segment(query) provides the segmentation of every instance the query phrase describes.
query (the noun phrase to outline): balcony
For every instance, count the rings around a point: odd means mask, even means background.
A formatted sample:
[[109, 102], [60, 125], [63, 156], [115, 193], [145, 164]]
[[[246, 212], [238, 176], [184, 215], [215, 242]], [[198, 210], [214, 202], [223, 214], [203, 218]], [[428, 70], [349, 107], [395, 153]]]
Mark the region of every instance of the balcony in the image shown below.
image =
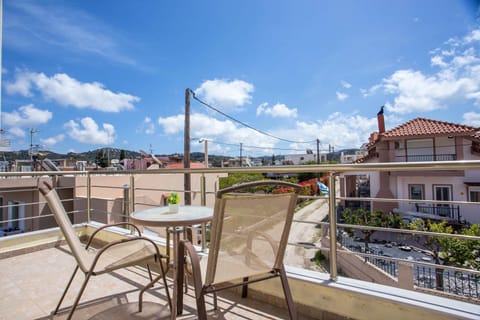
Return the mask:
[[455, 220], [459, 222], [461, 221], [460, 210], [459, 206], [439, 205], [425, 205], [415, 204], [416, 211], [423, 214], [428, 215], [435, 216], [439, 219]]
[[[89, 173], [67, 172], [5, 173], [0, 176], [0, 196], [7, 198], [17, 192], [24, 201], [17, 205], [24, 214], [5, 219], [8, 206], [3, 201], [3, 225], [12, 224], [22, 229], [22, 233], [0, 238], [0, 258], [1, 290], [5, 293], [0, 301], [0, 319], [63, 319], [67, 315], [50, 316], [73, 268], [73, 259], [62, 242], [62, 238], [42, 200], [35, 191], [39, 179], [53, 179], [81, 237], [89, 236], [100, 224], [128, 219], [129, 212], [152, 206], [161, 205], [161, 194], [173, 191], [191, 195], [192, 204], [212, 206], [214, 193], [218, 187], [218, 177], [235, 172], [316, 172], [331, 173], [330, 190], [338, 190], [337, 176], [340, 172], [422, 170], [433, 167], [437, 170], [480, 169], [480, 162], [457, 162], [438, 165], [428, 164], [324, 165], [287, 167], [229, 168], [163, 170], [121, 173], [117, 172]], [[290, 284], [300, 319], [480, 319], [478, 283], [480, 272], [442, 266], [456, 274], [465, 272], [465, 276], [457, 280], [470, 289], [461, 291], [458, 285], [452, 290], [443, 290], [423, 284], [435, 276], [427, 272], [437, 267], [430, 261], [387, 253], [387, 248], [400, 252], [400, 246], [414, 248], [413, 238], [419, 234], [413, 231], [365, 226], [354, 226], [337, 223], [337, 211], [339, 200], [349, 200], [332, 191], [329, 197], [315, 196], [303, 196], [309, 203], [296, 213], [285, 261]], [[164, 292], [160, 289], [151, 291], [145, 298], [148, 303], [142, 316], [134, 313], [139, 284], [144, 282], [145, 273], [138, 267], [102, 279], [102, 286], [97, 279], [91, 279], [75, 319], [165, 319], [169, 318]], [[279, 281], [273, 280], [252, 285], [247, 299], [242, 299], [237, 292], [230, 291], [222, 293], [219, 300], [220, 313], [212, 318], [239, 319], [288, 319]], [[363, 229], [374, 229], [376, 237], [368, 250], [362, 244], [363, 239], [350, 238], [355, 243], [351, 248], [343, 241], [346, 236], [341, 232], [346, 228], [357, 228], [360, 235]], [[194, 300], [191, 287], [187, 295], [185, 311], [180, 319], [194, 318]], [[130, 231], [117, 228], [106, 233], [105, 237], [125, 237]], [[161, 232], [150, 235], [165, 252], [166, 241]], [[191, 191], [183, 189], [183, 178], [188, 172], [192, 180]], [[319, 251], [328, 262], [321, 266], [311, 261]], [[64, 306], [72, 305], [73, 296], [67, 296]], [[389, 248], [393, 238], [404, 242]], [[393, 200], [377, 198], [376, 202], [387, 202]], [[373, 201], [368, 198], [358, 198], [357, 201]], [[400, 203], [409, 199], [394, 199]], [[212, 301], [207, 299], [211, 309]]]
[[433, 161], [452, 161], [457, 160], [456, 154], [411, 154], [413, 155], [401, 156], [396, 156], [396, 161], [403, 162], [412, 162]]

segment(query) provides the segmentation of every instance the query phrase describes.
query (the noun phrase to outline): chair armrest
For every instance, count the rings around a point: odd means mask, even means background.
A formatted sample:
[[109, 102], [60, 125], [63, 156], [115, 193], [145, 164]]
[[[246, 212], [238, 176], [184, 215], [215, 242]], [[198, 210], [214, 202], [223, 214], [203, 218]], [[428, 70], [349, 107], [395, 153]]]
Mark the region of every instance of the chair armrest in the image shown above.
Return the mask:
[[200, 263], [200, 259], [197, 253], [196, 249], [190, 241], [186, 240], [181, 240], [178, 246], [178, 261], [177, 270], [178, 274], [177, 278], [178, 284], [178, 288], [182, 288], [183, 284], [184, 273], [185, 267], [185, 252], [190, 256], [192, 267], [192, 274], [194, 283], [195, 293], [196, 298], [202, 296], [202, 281]]
[[131, 223], [127, 222], [119, 222], [121, 223], [117, 223], [105, 225], [100, 227], [91, 234], [93, 235], [90, 236], [86, 246], [86, 249], [88, 249], [95, 236], [97, 235], [97, 233], [106, 228], [123, 225], [124, 226], [130, 226], [134, 228], [135, 228], [138, 233], [138, 236], [141, 237], [141, 232], [139, 228], [135, 225]]
[[159, 258], [157, 259], [166, 258], [160, 252], [157, 246], [154, 241], [148, 238], [141, 236], [133, 238], [127, 238], [113, 241], [109, 243], [103, 247], [97, 252], [90, 268], [90, 272], [94, 270], [97, 263], [101, 256], [107, 251], [114, 246], [122, 244], [127, 242], [138, 241], [146, 241], [152, 244], [155, 251], [155, 256]]

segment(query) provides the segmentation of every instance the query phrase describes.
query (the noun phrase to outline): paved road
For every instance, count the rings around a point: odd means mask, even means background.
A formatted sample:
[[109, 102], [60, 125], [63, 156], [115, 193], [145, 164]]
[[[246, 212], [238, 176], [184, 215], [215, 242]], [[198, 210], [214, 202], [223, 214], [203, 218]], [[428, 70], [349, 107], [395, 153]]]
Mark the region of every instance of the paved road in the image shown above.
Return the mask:
[[[287, 248], [284, 259], [285, 265], [317, 270], [321, 270], [310, 260], [318, 249], [307, 249], [303, 247], [289, 245]], [[314, 243], [319, 247], [320, 231], [314, 223], [310, 224], [304, 223], [294, 222], [290, 231], [289, 243], [297, 243], [301, 242]], [[303, 208], [296, 213], [294, 219], [301, 221], [321, 222], [328, 214], [328, 199], [318, 199], [309, 205]]]

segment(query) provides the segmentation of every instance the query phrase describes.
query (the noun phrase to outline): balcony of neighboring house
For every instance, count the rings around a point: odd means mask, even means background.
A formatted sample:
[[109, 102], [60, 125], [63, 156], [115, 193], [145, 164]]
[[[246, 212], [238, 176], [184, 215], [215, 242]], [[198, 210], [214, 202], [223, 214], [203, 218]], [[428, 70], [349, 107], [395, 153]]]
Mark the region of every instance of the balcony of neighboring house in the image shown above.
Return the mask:
[[[190, 195], [192, 204], [213, 207], [215, 193], [219, 188], [219, 180], [231, 173], [312, 172], [332, 174], [329, 181], [330, 194], [326, 196], [303, 194], [294, 218], [284, 262], [299, 319], [464, 319], [480, 319], [480, 271], [435, 264], [421, 240], [431, 234], [416, 231], [339, 223], [339, 201], [372, 201], [367, 197], [339, 197], [338, 174], [351, 172], [406, 171], [425, 170], [425, 165], [411, 164], [306, 165], [283, 168], [277, 166], [267, 167], [154, 170], [134, 172], [52, 172], [0, 173], [1, 225], [16, 223], [22, 233], [0, 237], [0, 257], [1, 291], [9, 293], [0, 299], [0, 319], [66, 319], [66, 308], [73, 303], [74, 294], [67, 295], [58, 315], [52, 314], [75, 264], [59, 230], [37, 189], [39, 179], [46, 179], [53, 182], [80, 238], [84, 239], [105, 223], [127, 221], [132, 211], [164, 205], [162, 195], [171, 192], [179, 193], [183, 202]], [[138, 313], [136, 307], [140, 285], [148, 277], [143, 266], [136, 266], [91, 280], [73, 319], [170, 319], [165, 293], [160, 286], [147, 291], [143, 313]], [[241, 298], [241, 292], [233, 289], [219, 293], [219, 310], [214, 312], [212, 299], [207, 298], [207, 308], [212, 319], [289, 319], [279, 280], [274, 279], [250, 285], [248, 298]], [[190, 281], [184, 304], [184, 312], [178, 319], [195, 319], [195, 300]], [[171, 245], [163, 230], [147, 230], [143, 233], [156, 242], [162, 253]], [[194, 228], [190, 231], [200, 253], [209, 254], [206, 234], [199, 232], [208, 228]], [[472, 161], [467, 164], [451, 163], [438, 166], [434, 170], [480, 170], [480, 161]], [[103, 232], [100, 241], [128, 237], [132, 230], [115, 227]], [[190, 173], [191, 185], [190, 191], [184, 188], [185, 173]], [[465, 240], [479, 241], [480, 237], [448, 235]], [[364, 238], [365, 230], [373, 230], [368, 247]], [[78, 276], [73, 283], [73, 292], [80, 287], [82, 278]], [[167, 283], [172, 286], [172, 271], [168, 272]], [[16, 201], [17, 214], [12, 214], [12, 201]], [[356, 230], [351, 237], [347, 231]], [[393, 199], [401, 202], [409, 199]]]
[[416, 212], [423, 214], [427, 217], [428, 216], [435, 218], [439, 220], [446, 219], [450, 221], [456, 221], [461, 222], [460, 206], [456, 206], [445, 204], [436, 204], [438, 205], [432, 204], [431, 205], [425, 204], [421, 204], [415, 203]]
[[448, 161], [463, 160], [458, 158], [456, 145], [455, 144], [455, 139], [446, 137], [437, 137], [439, 138], [419, 139], [413, 139], [393, 142], [394, 156], [394, 161], [399, 162], [410, 162], [433, 161]]

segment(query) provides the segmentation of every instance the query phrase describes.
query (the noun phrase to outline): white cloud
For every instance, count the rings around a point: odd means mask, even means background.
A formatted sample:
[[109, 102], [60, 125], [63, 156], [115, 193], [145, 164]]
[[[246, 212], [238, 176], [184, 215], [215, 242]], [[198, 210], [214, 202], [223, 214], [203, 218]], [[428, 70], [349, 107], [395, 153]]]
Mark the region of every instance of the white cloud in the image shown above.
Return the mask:
[[[371, 132], [377, 130], [377, 117], [368, 118], [355, 114], [334, 113], [324, 121], [311, 122], [297, 121], [292, 128], [283, 127], [272, 130], [265, 130], [271, 135], [299, 142], [308, 141], [312, 144], [296, 143], [290, 143], [289, 148], [302, 150], [316, 148], [316, 139], [320, 138], [322, 151], [330, 144], [339, 150], [345, 148], [357, 148], [367, 141]], [[252, 154], [265, 154], [278, 152], [275, 148], [282, 144], [281, 141], [241, 126], [229, 120], [218, 120], [204, 114], [191, 114], [191, 137], [201, 137], [210, 141], [209, 148], [213, 151], [220, 153], [228, 150], [237, 152], [240, 142], [243, 143], [244, 150]], [[158, 122], [167, 136], [177, 136], [183, 133], [184, 127], [184, 115], [178, 115], [164, 118], [159, 118]], [[192, 147], [202, 151], [203, 144], [192, 144]], [[257, 148], [247, 148], [253, 145]]]
[[3, 121], [4, 125], [12, 127], [34, 127], [43, 124], [47, 123], [52, 117], [52, 113], [47, 110], [43, 110], [36, 108], [31, 104], [20, 107], [17, 112], [17, 110], [10, 112], [2, 112]]
[[150, 117], [145, 117], [145, 118], [142, 124], [142, 129], [141, 131], [146, 134], [150, 135], [155, 133], [155, 125]]
[[26, 137], [26, 133], [24, 129], [17, 127], [10, 127], [7, 132], [12, 135], [17, 137], [22, 138]]
[[[471, 101], [476, 105], [480, 107], [480, 58], [472, 45], [480, 40], [480, 28], [473, 31], [463, 39], [451, 39], [445, 43], [449, 48], [443, 49], [436, 49], [432, 51], [431, 65], [440, 69], [435, 73], [429, 74], [416, 70], [398, 70], [382, 81], [380, 85], [387, 94], [394, 95], [393, 102], [386, 103], [386, 107], [389, 112], [401, 114], [432, 111]], [[364, 96], [368, 96], [373, 90], [364, 91]]]
[[194, 90], [195, 94], [197, 95], [206, 102], [224, 111], [229, 110], [238, 110], [246, 104], [250, 104], [252, 98], [251, 94], [254, 90], [254, 86], [251, 84], [242, 80], [234, 80], [217, 79], [213, 80], [208, 80], [202, 83], [199, 88]]
[[480, 127], [480, 113], [474, 112], [468, 112], [463, 115], [464, 124], [476, 127]]
[[480, 41], [480, 29], [476, 29], [471, 32], [471, 33], [466, 36], [465, 35], [464, 41], [467, 43], [475, 42], [476, 41]]
[[19, 94], [25, 96], [33, 96], [33, 88], [37, 89], [46, 99], [54, 101], [59, 104], [65, 106], [71, 106], [82, 109], [87, 108], [107, 112], [117, 112], [134, 109], [134, 103], [139, 101], [140, 98], [129, 94], [121, 93], [115, 93], [105, 88], [103, 84], [97, 82], [83, 83], [65, 74], [55, 74], [51, 78], [42, 73], [37, 73], [25, 71], [17, 71], [15, 81], [6, 83], [6, 92], [9, 94]]
[[338, 100], [343, 101], [347, 99], [348, 98], [348, 94], [337, 91], [336, 94]]
[[382, 85], [378, 84], [377, 84], [368, 89], [360, 89], [361, 93], [364, 98], [374, 95], [376, 92], [382, 88]]
[[264, 103], [260, 104], [257, 108], [256, 113], [257, 116], [262, 114], [269, 115], [273, 117], [291, 117], [296, 118], [298, 114], [297, 108], [289, 108], [284, 104], [277, 103], [272, 107], [268, 107], [268, 103]]
[[[377, 130], [377, 117], [369, 118], [356, 114], [348, 114], [337, 112], [328, 116], [326, 120], [311, 122], [297, 122], [295, 128], [288, 130], [282, 130], [282, 136], [288, 135], [292, 140], [301, 141], [320, 140], [322, 150], [328, 149], [328, 144], [335, 146], [336, 150], [347, 148], [359, 148], [363, 143], [367, 142], [370, 133]], [[316, 149], [316, 145], [309, 148]]]
[[352, 85], [346, 81], [343, 80], [340, 82], [343, 88], [348, 89], [352, 87]]
[[[213, 142], [211, 146], [214, 149], [216, 141], [224, 143], [239, 145], [240, 142], [265, 148], [272, 148], [276, 142], [271, 138], [261, 134], [251, 129], [239, 126], [230, 120], [219, 120], [204, 114], [196, 113], [191, 115], [190, 124], [190, 132], [192, 137], [201, 137]], [[160, 117], [158, 122], [166, 135], [176, 135], [184, 132], [184, 114], [164, 118]], [[217, 151], [222, 152], [231, 147], [227, 145], [217, 146]]]
[[67, 130], [69, 137], [78, 142], [82, 143], [98, 145], [106, 145], [113, 144], [115, 140], [115, 129], [113, 125], [106, 123], [105, 122], [102, 126], [103, 129], [100, 129], [96, 122], [90, 117], [86, 117], [80, 120], [80, 124], [72, 120], [71, 120], [63, 125]]
[[58, 135], [43, 139], [39, 139], [42, 144], [42, 145], [49, 146], [50, 147], [55, 145], [64, 140], [65, 136], [64, 134], [60, 134]]

